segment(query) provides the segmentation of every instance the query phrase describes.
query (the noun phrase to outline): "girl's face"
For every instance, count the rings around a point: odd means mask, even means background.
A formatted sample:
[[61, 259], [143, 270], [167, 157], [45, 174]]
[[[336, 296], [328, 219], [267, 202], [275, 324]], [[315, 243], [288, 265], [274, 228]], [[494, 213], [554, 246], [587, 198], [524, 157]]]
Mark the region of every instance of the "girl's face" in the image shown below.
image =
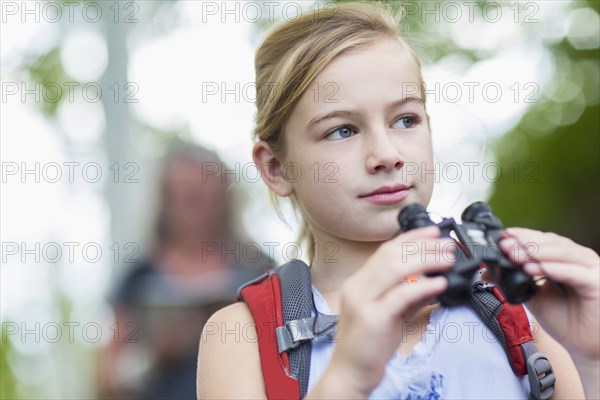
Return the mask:
[[[315, 78], [315, 82], [303, 96], [293, 111], [285, 127], [288, 149], [284, 162], [287, 181], [303, 208], [317, 239], [329, 236], [361, 241], [380, 241], [390, 239], [399, 229], [397, 218], [400, 209], [413, 202], [428, 205], [433, 189], [433, 173], [432, 144], [420, 87], [417, 66], [402, 44], [393, 40], [387, 39], [378, 41], [367, 47], [337, 58]], [[391, 204], [377, 204], [362, 197], [384, 186], [391, 186], [403, 183], [410, 187], [407, 198]]]

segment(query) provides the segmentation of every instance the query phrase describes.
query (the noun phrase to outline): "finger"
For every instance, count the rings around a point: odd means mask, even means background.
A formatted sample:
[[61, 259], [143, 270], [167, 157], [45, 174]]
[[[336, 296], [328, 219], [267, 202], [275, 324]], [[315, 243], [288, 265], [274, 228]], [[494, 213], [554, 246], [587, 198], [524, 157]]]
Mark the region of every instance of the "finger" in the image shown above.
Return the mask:
[[542, 232], [525, 228], [509, 228], [505, 231], [510, 235], [516, 238], [521, 242], [537, 243], [541, 246], [568, 246], [574, 251], [579, 252], [589, 259], [594, 260], [598, 257], [598, 254], [592, 249], [582, 245], [567, 237], [551, 232]]
[[451, 268], [454, 264], [455, 260], [453, 253], [456, 246], [451, 239], [431, 239], [418, 242], [403, 242], [401, 248], [388, 247], [383, 249], [378, 259], [369, 269], [365, 275], [361, 290], [370, 298], [379, 298], [392, 287], [397, 285], [409, 276], [418, 276], [436, 272], [441, 273]]
[[532, 235], [541, 234], [545, 233], [543, 232], [538, 230], [522, 227], [510, 227], [505, 229], [505, 231], [518, 237]]
[[546, 232], [528, 228], [520, 227], [512, 227], [504, 229], [508, 236], [514, 237], [522, 241], [543, 241], [547, 239], [552, 236], [560, 237], [558, 235], [552, 232]]
[[395, 316], [408, 318], [414, 310], [415, 306], [419, 306], [427, 302], [444, 291], [447, 287], [447, 279], [441, 275], [436, 277], [423, 277], [417, 282], [410, 284], [400, 284], [387, 291], [381, 300], [382, 307], [391, 311]]
[[524, 242], [511, 237], [511, 238], [504, 239], [499, 242], [499, 246], [508, 257], [513, 261], [519, 264], [523, 264], [532, 260], [536, 260], [535, 255], [539, 252], [540, 246], [537, 242], [532, 242], [530, 241]]
[[443, 239], [425, 240], [409, 242], [403, 242], [400, 249], [392, 249], [396, 253], [392, 260], [391, 267], [395, 267], [402, 277], [409, 275], [418, 275], [437, 271], [453, 264], [456, 260], [455, 253], [457, 250], [457, 246], [453, 239]]
[[509, 256], [514, 261], [521, 264], [531, 260], [565, 262], [577, 264], [590, 268], [598, 265], [598, 255], [592, 250], [577, 244], [569, 239], [552, 234], [543, 238], [537, 242], [530, 241], [525, 243], [516, 241], [514, 238], [509, 238], [500, 242], [500, 246]]
[[538, 263], [528, 263], [524, 265], [525, 272], [532, 276], [541, 275], [549, 278], [553, 280], [570, 286], [580, 294], [586, 293], [591, 289], [595, 289], [596, 293], [599, 285], [599, 275], [593, 271], [575, 264], [545, 261]]
[[507, 228], [505, 231], [509, 237], [515, 238], [522, 243], [534, 242], [537, 243], [546, 243], [554, 241], [558, 239], [570, 240], [566, 238], [551, 232], [544, 232], [527, 228]]

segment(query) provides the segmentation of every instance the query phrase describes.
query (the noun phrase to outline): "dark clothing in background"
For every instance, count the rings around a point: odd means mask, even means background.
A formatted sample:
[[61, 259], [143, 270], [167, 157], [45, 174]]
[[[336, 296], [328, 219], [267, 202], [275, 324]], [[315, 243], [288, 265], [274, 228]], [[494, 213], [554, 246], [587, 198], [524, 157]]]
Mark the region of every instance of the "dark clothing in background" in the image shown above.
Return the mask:
[[127, 382], [131, 385], [133, 393], [139, 393], [138, 399], [196, 399], [196, 381], [198, 346], [203, 326], [208, 318], [219, 309], [234, 302], [239, 286], [265, 272], [267, 268], [272, 268], [274, 264], [268, 257], [263, 256], [264, 263], [239, 263], [214, 271], [200, 272], [194, 275], [179, 276], [161, 271], [150, 260], [146, 260], [136, 265], [126, 275], [114, 293], [113, 302], [115, 307], [124, 312], [128, 321], [135, 322], [127, 327], [125, 337], [129, 343], [123, 345], [136, 350], [122, 356], [129, 358], [124, 369], [128, 373]]

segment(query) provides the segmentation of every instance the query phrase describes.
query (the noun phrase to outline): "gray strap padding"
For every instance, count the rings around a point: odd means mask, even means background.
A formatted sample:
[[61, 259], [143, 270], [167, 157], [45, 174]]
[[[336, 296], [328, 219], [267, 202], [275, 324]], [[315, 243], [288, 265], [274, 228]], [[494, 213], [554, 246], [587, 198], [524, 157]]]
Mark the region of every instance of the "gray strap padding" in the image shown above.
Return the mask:
[[549, 361], [542, 353], [539, 353], [535, 345], [531, 342], [527, 342], [520, 345], [526, 360], [526, 364], [527, 368], [530, 386], [530, 393], [531, 399], [538, 400], [546, 400], [550, 398], [554, 392], [554, 386], [556, 379]]
[[283, 326], [276, 328], [279, 353], [298, 347], [302, 341], [311, 340], [316, 337], [328, 334], [335, 328], [338, 319], [338, 315], [319, 315], [315, 317], [305, 318], [286, 322]]
[[502, 304], [491, 291], [492, 284], [479, 281], [472, 285], [473, 289], [469, 298], [469, 304], [479, 317], [498, 340], [506, 355], [509, 365], [513, 368], [509, 350], [503, 330], [498, 320], [498, 316], [502, 308]]
[[[535, 400], [546, 400], [550, 398], [554, 392], [554, 385], [556, 381], [552, 368], [548, 359], [541, 353], [537, 349], [533, 342], [529, 341], [520, 345], [526, 361], [527, 372], [530, 385], [530, 399]], [[470, 304], [473, 309], [497, 338], [505, 351], [510, 365], [514, 369], [505, 336], [501, 326], [497, 318], [503, 304], [492, 294], [491, 289], [494, 285], [483, 281], [475, 281], [473, 285], [473, 290], [470, 297]]]
[[[281, 293], [283, 323], [311, 317], [314, 306], [312, 295], [310, 268], [302, 260], [294, 259], [275, 269], [274, 273], [278, 275], [280, 281]], [[307, 340], [299, 342], [297, 346], [289, 350], [288, 354], [290, 369], [289, 374], [299, 381], [301, 398], [305, 398], [308, 388], [308, 383], [309, 379], [312, 342]], [[278, 331], [278, 337], [282, 335]]]

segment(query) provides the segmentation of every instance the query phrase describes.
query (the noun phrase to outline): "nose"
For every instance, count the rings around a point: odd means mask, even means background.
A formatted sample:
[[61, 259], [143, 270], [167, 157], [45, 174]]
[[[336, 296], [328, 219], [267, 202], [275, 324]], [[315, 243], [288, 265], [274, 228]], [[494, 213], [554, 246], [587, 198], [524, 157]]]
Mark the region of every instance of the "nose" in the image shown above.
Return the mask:
[[390, 133], [385, 129], [378, 129], [380, 130], [370, 132], [370, 134], [365, 135], [367, 144], [365, 142], [366, 154], [366, 167], [368, 172], [372, 174], [381, 171], [389, 171], [395, 169], [401, 169], [405, 162], [404, 159], [397, 149], [398, 144], [391, 140]]

